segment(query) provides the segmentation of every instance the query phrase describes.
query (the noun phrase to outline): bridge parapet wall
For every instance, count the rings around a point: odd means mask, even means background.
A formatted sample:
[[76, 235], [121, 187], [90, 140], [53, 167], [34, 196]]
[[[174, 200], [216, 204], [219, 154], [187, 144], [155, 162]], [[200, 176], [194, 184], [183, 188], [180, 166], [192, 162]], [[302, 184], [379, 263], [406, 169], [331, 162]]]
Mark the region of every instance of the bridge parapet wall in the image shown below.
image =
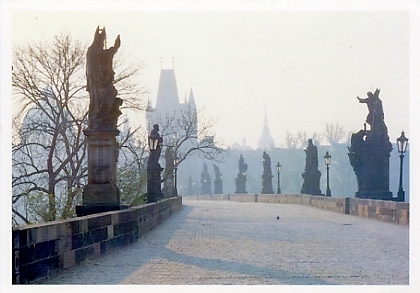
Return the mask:
[[384, 221], [409, 226], [409, 203], [401, 202], [379, 200], [338, 197], [330, 197], [301, 194], [228, 194], [226, 195], [207, 195], [189, 196], [188, 199], [209, 200], [227, 200], [241, 202], [257, 202], [277, 204], [298, 204], [307, 205], [331, 211]]
[[163, 199], [162, 201], [134, 207], [124, 210], [114, 211], [57, 221], [22, 226], [14, 228], [12, 232], [13, 245], [12, 266], [13, 284], [30, 283], [38, 279], [47, 277], [57, 271], [70, 267], [90, 258], [96, 258], [114, 248], [135, 242], [140, 236], [160, 224], [172, 214], [182, 208], [182, 197]]

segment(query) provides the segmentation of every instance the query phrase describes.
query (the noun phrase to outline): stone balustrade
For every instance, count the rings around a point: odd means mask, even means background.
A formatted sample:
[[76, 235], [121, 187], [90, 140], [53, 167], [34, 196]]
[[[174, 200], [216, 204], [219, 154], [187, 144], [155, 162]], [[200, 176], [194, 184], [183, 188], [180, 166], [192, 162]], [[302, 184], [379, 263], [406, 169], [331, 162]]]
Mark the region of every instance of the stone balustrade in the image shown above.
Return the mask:
[[218, 194], [190, 196], [184, 198], [186, 199], [213, 200], [227, 200], [239, 202], [258, 202], [267, 203], [290, 204], [301, 204], [341, 213], [380, 220], [385, 222], [389, 222], [409, 226], [409, 203], [391, 201], [379, 200], [337, 197], [330, 197], [302, 194], [234, 194]]
[[14, 228], [12, 232], [13, 242], [12, 267], [13, 278], [11, 283], [15, 284], [30, 283], [38, 279], [47, 277], [57, 271], [68, 268], [90, 258], [96, 258], [114, 248], [133, 243], [143, 234], [160, 224], [172, 214], [182, 208], [182, 197], [175, 197], [162, 200], [156, 203], [151, 203], [123, 210], [107, 212], [69, 219], [36, 224], [22, 226]]

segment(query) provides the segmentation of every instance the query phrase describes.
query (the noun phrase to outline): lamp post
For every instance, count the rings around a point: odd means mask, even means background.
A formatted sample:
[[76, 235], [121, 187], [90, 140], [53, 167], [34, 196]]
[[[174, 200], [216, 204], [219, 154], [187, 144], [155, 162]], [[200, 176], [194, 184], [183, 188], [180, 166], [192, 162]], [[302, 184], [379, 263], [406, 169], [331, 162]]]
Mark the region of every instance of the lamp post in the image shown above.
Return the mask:
[[174, 174], [175, 172], [174, 177], [174, 195], [177, 196], [178, 196], [177, 187], [177, 170], [179, 162], [179, 159], [175, 153], [174, 162]]
[[277, 194], [281, 194], [280, 184], [280, 180], [281, 164], [278, 162], [277, 161], [276, 168], [277, 173], [278, 177], [277, 175], [278, 178], [277, 179], [278, 183]]
[[162, 198], [163, 198], [163, 194], [161, 190], [161, 181], [160, 174], [163, 169], [160, 166], [158, 161], [160, 156], [161, 151], [160, 144], [162, 143], [162, 139], [158, 132], [160, 127], [156, 124], [155, 124], [148, 139], [150, 153], [149, 158], [147, 164], [147, 202], [156, 202]]
[[398, 152], [399, 150], [400, 156], [400, 172], [399, 187], [396, 201], [399, 202], [404, 202], [405, 200], [405, 192], [403, 191], [402, 184], [403, 164], [404, 152], [405, 154], [408, 143], [408, 139], [405, 136], [405, 134], [403, 130], [400, 137], [397, 140]]
[[327, 171], [327, 186], [326, 195], [327, 197], [331, 197], [331, 191], [329, 185], [329, 166], [331, 162], [331, 157], [328, 152], [329, 151], [326, 151], [326, 155], [324, 157], [326, 167]]

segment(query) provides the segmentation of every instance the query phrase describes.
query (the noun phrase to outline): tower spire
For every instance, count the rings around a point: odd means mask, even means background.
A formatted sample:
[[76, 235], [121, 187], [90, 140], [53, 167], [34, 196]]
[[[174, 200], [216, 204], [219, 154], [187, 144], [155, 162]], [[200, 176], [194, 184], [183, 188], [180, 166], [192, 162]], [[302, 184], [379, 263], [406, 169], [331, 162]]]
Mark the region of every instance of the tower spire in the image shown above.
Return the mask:
[[265, 111], [264, 118], [264, 122], [262, 131], [261, 136], [258, 142], [258, 148], [264, 150], [268, 150], [274, 147], [274, 140], [272, 136], [271, 135], [268, 125], [267, 113], [266, 104], [265, 107]]

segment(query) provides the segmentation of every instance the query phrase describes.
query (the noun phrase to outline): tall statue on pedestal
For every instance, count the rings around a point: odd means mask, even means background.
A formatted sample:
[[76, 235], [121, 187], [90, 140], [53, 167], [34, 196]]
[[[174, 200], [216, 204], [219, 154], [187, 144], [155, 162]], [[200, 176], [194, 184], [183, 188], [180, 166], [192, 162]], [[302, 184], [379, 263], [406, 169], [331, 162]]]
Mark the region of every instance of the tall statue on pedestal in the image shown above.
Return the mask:
[[392, 200], [392, 192], [389, 191], [389, 158], [392, 146], [389, 140], [388, 132], [384, 120], [384, 115], [382, 102], [379, 98], [380, 89], [376, 89], [375, 93], [367, 92], [367, 98], [361, 98], [357, 97], [360, 103], [366, 103], [369, 111], [365, 122], [370, 125], [370, 130], [366, 130], [366, 123], [364, 129], [352, 134], [350, 147], [348, 147], [349, 151], [349, 159], [357, 178], [358, 190], [355, 195], [358, 198], [380, 199], [385, 200]]
[[313, 143], [312, 139], [309, 139], [307, 148], [305, 149], [306, 155], [306, 159], [305, 170], [302, 176], [304, 180], [301, 191], [301, 194], [321, 195], [320, 185], [320, 181], [321, 173], [318, 169], [318, 158], [317, 147]]
[[203, 163], [203, 169], [201, 173], [201, 194], [211, 194], [211, 181], [210, 176], [208, 172], [208, 168], [206, 163]]
[[235, 179], [236, 189], [235, 193], [247, 193], [246, 188], [246, 172], [248, 168], [248, 166], [244, 161], [242, 154], [241, 153], [238, 164], [239, 172], [237, 175], [237, 178]]
[[271, 170], [271, 159], [269, 155], [264, 151], [263, 154], [263, 165], [262, 184], [262, 189], [261, 193], [264, 194], [274, 194], [274, 191], [272, 185], [272, 180], [273, 176]]
[[222, 185], [223, 183], [222, 179], [222, 175], [218, 166], [214, 164], [213, 163], [214, 173], [215, 171], [214, 189], [214, 194], [221, 194], [223, 193], [223, 189]]
[[95, 32], [93, 43], [88, 49], [87, 54], [87, 66], [86, 70], [87, 84], [87, 90], [90, 96], [89, 115], [88, 129], [84, 130], [84, 133], [87, 138], [88, 152], [88, 184], [83, 191], [83, 205], [76, 207], [76, 212], [78, 216], [118, 209], [123, 208], [120, 204], [120, 193], [116, 183], [116, 165], [118, 157], [119, 146], [115, 138], [119, 133], [116, 127], [118, 118], [121, 114], [119, 107], [122, 103], [121, 99], [116, 97], [117, 91], [114, 86], [114, 72], [112, 67], [114, 55], [120, 46], [120, 37], [118, 36], [115, 41], [114, 46], [107, 49], [105, 48], [106, 38], [105, 28], [101, 29], [98, 27]]

